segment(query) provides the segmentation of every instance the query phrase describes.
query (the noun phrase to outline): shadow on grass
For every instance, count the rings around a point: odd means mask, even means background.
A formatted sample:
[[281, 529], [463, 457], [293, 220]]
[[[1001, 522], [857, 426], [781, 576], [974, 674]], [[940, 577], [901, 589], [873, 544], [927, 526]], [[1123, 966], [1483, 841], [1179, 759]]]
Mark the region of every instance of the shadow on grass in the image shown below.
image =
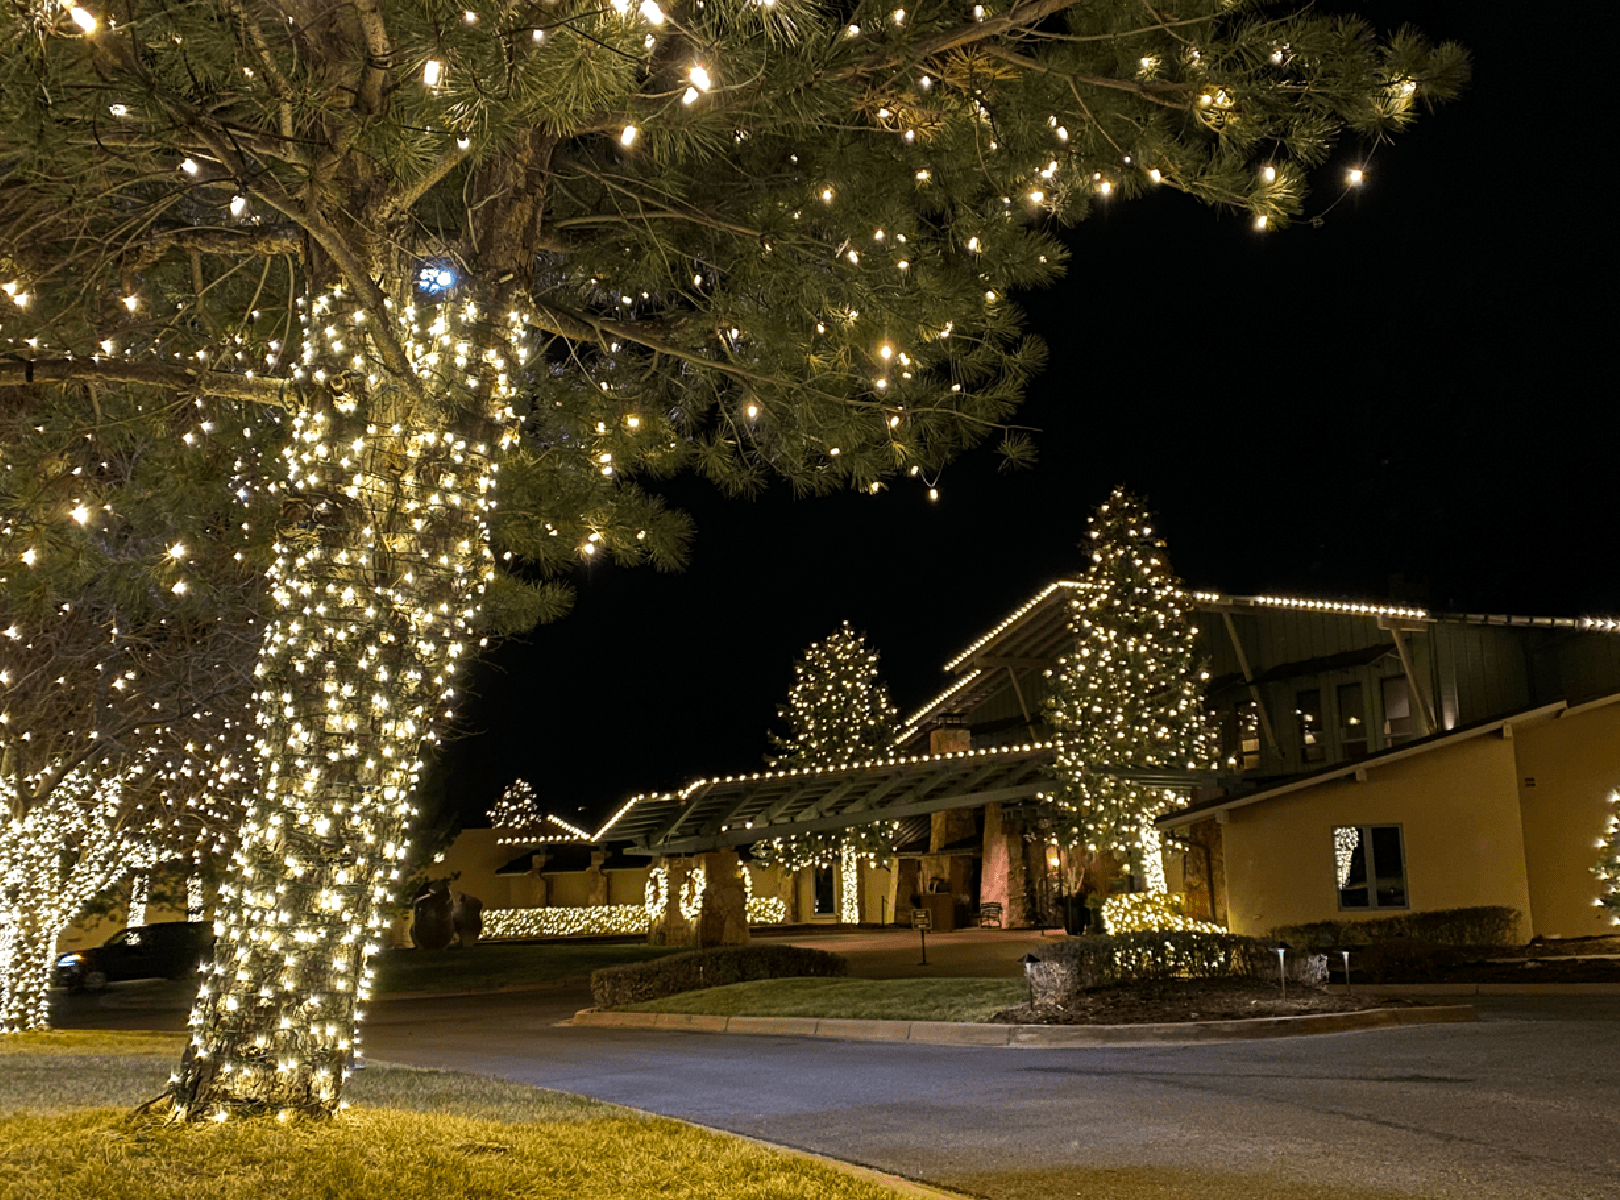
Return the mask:
[[1027, 1000], [1026, 985], [1020, 980], [974, 978], [900, 979], [796, 978], [754, 981], [684, 993], [627, 1007], [631, 1011], [670, 1012], [731, 1016], [740, 1015], [918, 1021], [984, 1022], [993, 1014]]

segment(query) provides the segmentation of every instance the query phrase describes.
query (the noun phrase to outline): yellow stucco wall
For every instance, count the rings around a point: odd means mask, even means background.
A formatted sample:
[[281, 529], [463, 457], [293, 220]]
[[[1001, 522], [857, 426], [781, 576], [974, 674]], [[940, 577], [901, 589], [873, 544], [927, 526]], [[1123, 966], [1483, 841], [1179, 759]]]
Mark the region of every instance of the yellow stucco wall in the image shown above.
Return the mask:
[[1591, 870], [1599, 855], [1594, 843], [1604, 833], [1610, 808], [1606, 797], [1620, 786], [1620, 703], [1612, 703], [1516, 729], [1515, 741], [1534, 934], [1543, 936], [1576, 937], [1615, 932], [1606, 911], [1594, 905], [1599, 889]]
[[[1369, 765], [1366, 783], [1341, 778], [1231, 811], [1223, 832], [1230, 927], [1236, 932], [1264, 937], [1276, 926], [1323, 920], [1371, 918], [1397, 911], [1423, 911], [1481, 905], [1506, 905], [1526, 915], [1520, 933], [1529, 937], [1530, 894], [1527, 879], [1514, 740], [1487, 734], [1382, 766]], [[1337, 825], [1401, 824], [1405, 849], [1409, 910], [1339, 910], [1331, 829]]]
[[450, 887], [478, 898], [488, 907], [501, 907], [509, 903], [511, 886], [506, 877], [497, 877], [495, 872], [518, 855], [519, 847], [497, 845], [497, 831], [493, 829], [469, 829], [460, 833], [445, 853], [443, 861], [429, 868], [429, 875], [442, 878], [459, 871], [459, 876]]

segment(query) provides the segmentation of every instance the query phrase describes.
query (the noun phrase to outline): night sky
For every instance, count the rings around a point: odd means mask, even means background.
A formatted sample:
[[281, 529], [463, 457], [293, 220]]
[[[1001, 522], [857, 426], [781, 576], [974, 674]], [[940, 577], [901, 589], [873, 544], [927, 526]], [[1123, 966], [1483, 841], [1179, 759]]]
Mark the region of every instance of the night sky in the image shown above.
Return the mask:
[[[513, 777], [527, 777], [546, 808], [591, 827], [623, 797], [705, 775], [757, 769], [796, 654], [846, 619], [870, 637], [897, 705], [908, 711], [944, 687], [943, 662], [1044, 584], [1084, 567], [1077, 547], [1088, 513], [1119, 482], [1147, 496], [1178, 572], [1191, 587], [1357, 599], [1389, 598], [1394, 575], [1428, 608], [1555, 615], [1620, 614], [1620, 574], [1610, 562], [1619, 417], [1599, 348], [1612, 339], [1612, 235], [1597, 211], [1601, 154], [1573, 159], [1547, 142], [1550, 122], [1568, 146], [1604, 146], [1599, 109], [1565, 103], [1525, 76], [1524, 27], [1499, 5], [1351, 4], [1386, 29], [1410, 21], [1434, 38], [1461, 40], [1476, 55], [1471, 91], [1371, 158], [1366, 186], [1342, 202], [1322, 226], [1257, 235], [1246, 220], [1168, 193], [1108, 208], [1068, 234], [1074, 260], [1062, 285], [1020, 299], [1052, 357], [1016, 421], [1040, 428], [1037, 467], [1005, 474], [988, 446], [945, 471], [937, 504], [907, 479], [881, 494], [795, 500], [785, 487], [755, 502], [730, 501], [691, 479], [658, 489], [694, 516], [699, 531], [690, 567], [678, 576], [597, 564], [578, 572], [575, 615], [500, 649], [476, 673], [463, 717], [472, 734], [446, 747], [447, 795], [471, 827]], [[1347, 144], [1320, 177], [1310, 211], [1329, 203], [1359, 151]], [[1537, 8], [1538, 28], [1579, 29], [1580, 8], [1562, 3]]]

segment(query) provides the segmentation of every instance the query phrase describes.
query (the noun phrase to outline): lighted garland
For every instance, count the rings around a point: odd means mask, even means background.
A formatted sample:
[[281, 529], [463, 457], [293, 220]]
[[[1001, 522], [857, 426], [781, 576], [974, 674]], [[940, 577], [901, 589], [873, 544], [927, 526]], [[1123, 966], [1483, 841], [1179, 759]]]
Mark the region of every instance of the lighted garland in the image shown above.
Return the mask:
[[516, 829], [531, 828], [540, 824], [544, 818], [532, 787], [522, 778], [516, 780], [505, 789], [498, 800], [486, 813], [495, 829]]

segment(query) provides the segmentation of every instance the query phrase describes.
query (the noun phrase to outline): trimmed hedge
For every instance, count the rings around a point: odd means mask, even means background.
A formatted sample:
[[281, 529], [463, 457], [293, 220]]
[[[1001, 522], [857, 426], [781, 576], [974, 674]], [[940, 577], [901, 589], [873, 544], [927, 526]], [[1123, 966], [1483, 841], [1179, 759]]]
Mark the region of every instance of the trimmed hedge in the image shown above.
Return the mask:
[[1481, 906], [1406, 914], [1367, 920], [1325, 921], [1275, 928], [1272, 937], [1296, 949], [1327, 952], [1398, 941], [1457, 947], [1505, 946], [1518, 944], [1520, 911], [1506, 906]]
[[1245, 978], [1259, 975], [1271, 957], [1267, 945], [1242, 935], [1193, 930], [1164, 930], [1069, 938], [1040, 949], [1040, 963], [1030, 965], [1031, 984], [1051, 999], [1079, 991], [1125, 983], [1179, 977], [1206, 978], [1229, 977]]
[[596, 970], [591, 977], [593, 999], [597, 1008], [614, 1008], [686, 992], [756, 980], [798, 977], [839, 977], [849, 975], [848, 961], [839, 954], [788, 945], [722, 947], [679, 953], [648, 962], [617, 965]]

